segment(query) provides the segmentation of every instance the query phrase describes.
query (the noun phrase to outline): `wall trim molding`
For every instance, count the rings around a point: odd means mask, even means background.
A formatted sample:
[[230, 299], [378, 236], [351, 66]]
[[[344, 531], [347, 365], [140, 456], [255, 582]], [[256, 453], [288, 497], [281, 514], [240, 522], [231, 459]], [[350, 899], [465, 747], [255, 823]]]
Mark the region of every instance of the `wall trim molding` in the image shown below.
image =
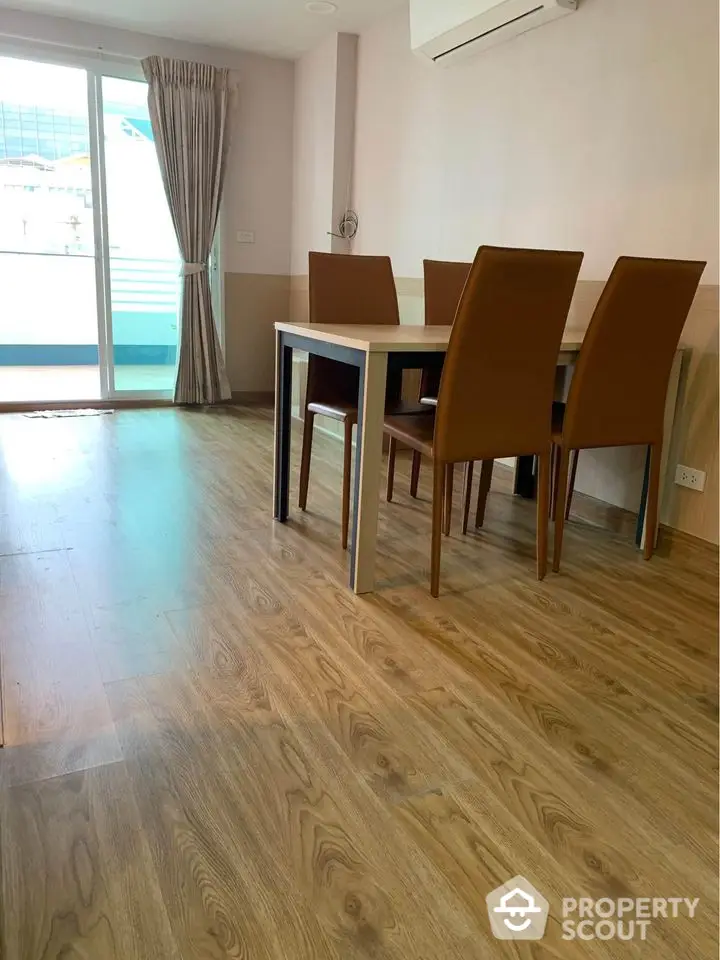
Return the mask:
[[96, 409], [103, 410], [151, 408], [162, 407], [171, 407], [175, 406], [173, 398], [117, 398], [107, 400], [59, 401], [43, 401], [39, 402], [19, 401], [8, 401], [0, 403], [0, 414], [9, 413], [24, 413], [40, 411], [58, 411]]
[[235, 404], [249, 406], [266, 406], [273, 407], [274, 403], [274, 391], [232, 391], [230, 403]]

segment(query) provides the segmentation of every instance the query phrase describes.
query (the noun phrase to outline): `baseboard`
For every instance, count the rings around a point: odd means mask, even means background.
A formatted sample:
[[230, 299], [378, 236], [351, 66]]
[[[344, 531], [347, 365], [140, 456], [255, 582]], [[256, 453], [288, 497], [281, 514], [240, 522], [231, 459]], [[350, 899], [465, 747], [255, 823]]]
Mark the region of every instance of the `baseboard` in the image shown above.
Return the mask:
[[274, 402], [274, 391], [233, 391], [231, 397], [232, 403], [247, 405], [254, 405], [273, 406]]
[[660, 530], [663, 535], [669, 542], [689, 546], [695, 549], [706, 549], [710, 555], [716, 558], [720, 549], [719, 545], [665, 524], [661, 522]]
[[40, 411], [91, 409], [128, 409], [170, 407], [174, 405], [174, 401], [170, 399], [119, 398], [112, 400], [60, 401], [25, 402], [0, 402], [0, 413], [22, 413]]

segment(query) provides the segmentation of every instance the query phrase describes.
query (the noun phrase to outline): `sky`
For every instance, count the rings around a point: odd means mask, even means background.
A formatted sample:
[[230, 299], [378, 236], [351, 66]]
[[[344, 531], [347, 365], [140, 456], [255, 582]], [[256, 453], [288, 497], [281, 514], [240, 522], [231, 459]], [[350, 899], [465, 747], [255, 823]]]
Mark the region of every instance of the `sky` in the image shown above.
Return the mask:
[[[0, 57], [0, 101], [61, 111], [65, 113], [86, 114], [88, 97], [87, 76], [86, 71], [82, 69], [4, 57]], [[124, 105], [145, 106], [147, 99], [147, 86], [144, 82], [106, 77], [102, 79], [105, 101], [118, 100]]]

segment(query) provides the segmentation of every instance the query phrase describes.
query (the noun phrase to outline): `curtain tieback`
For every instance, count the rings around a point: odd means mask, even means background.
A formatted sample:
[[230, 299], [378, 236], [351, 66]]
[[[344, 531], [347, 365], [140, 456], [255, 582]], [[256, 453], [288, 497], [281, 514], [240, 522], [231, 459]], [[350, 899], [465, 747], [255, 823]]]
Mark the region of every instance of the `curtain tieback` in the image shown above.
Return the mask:
[[185, 262], [182, 266], [180, 273], [180, 276], [185, 277], [192, 276], [207, 270], [207, 263], [199, 263]]

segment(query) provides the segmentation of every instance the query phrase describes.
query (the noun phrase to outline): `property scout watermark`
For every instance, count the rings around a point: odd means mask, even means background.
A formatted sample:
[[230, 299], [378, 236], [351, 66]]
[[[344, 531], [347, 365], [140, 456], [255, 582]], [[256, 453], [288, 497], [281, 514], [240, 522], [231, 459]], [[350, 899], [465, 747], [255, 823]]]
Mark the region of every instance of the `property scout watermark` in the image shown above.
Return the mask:
[[646, 897], [636, 898], [624, 897], [619, 899], [603, 898], [595, 900], [588, 898], [564, 898], [562, 906], [562, 939], [567, 940], [607, 940], [611, 939], [628, 940], [646, 940], [651, 923], [657, 919], [673, 919], [686, 915], [693, 919], [700, 899], [675, 897], [667, 898]]
[[[683, 916], [694, 918], [700, 898], [669, 897], [611, 898], [605, 897], [597, 899], [582, 898], [564, 898], [562, 902], [562, 940], [646, 940], [652, 923], [658, 920], [671, 920]], [[521, 876], [516, 876], [488, 894], [486, 900], [492, 931], [496, 938], [507, 940], [538, 940], [544, 936], [549, 912], [549, 903], [530, 882]]]

